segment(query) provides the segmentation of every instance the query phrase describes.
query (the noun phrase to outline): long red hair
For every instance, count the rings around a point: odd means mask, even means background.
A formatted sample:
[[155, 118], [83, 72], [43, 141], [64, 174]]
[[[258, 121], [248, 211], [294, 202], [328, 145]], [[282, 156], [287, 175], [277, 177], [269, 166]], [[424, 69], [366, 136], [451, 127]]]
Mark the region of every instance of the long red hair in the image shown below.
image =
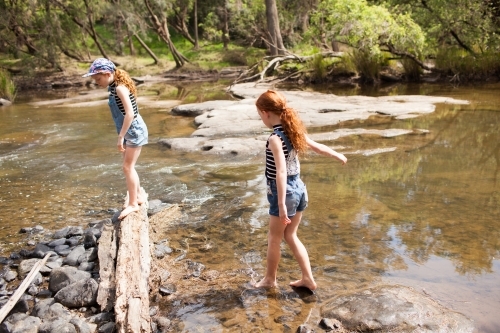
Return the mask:
[[116, 69], [115, 72], [115, 76], [114, 78], [117, 85], [124, 85], [136, 98], [137, 96], [137, 90], [134, 82], [126, 71], [121, 69]]
[[287, 105], [285, 97], [279, 92], [273, 90], [269, 90], [260, 95], [255, 104], [259, 110], [264, 111], [271, 112], [279, 116], [285, 133], [291, 142], [298, 154], [302, 154], [306, 152], [307, 148], [307, 144], [306, 137], [307, 131], [296, 110], [288, 106]]

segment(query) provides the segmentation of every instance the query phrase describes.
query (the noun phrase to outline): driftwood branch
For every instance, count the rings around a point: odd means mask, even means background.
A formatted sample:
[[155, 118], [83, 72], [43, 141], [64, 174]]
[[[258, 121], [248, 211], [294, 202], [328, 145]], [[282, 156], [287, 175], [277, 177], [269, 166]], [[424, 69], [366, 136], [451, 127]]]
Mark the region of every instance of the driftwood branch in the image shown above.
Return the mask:
[[22, 295], [23, 295], [25, 291], [30, 285], [42, 267], [44, 266], [51, 254], [52, 253], [47, 253], [44, 258], [37, 262], [33, 267], [22, 283], [16, 291], [3, 307], [0, 310], [0, 323], [2, 322], [19, 300]]
[[[233, 84], [244, 82], [251, 81], [258, 78], [257, 83], [264, 81], [266, 73], [270, 70], [278, 68], [281, 63], [286, 61], [305, 62], [312, 59], [318, 55], [306, 56], [299, 56], [291, 53], [285, 56], [271, 57], [266, 57], [261, 61], [269, 61], [261, 72], [252, 75], [247, 77], [246, 78], [243, 74], [234, 81]], [[324, 53], [319, 53], [323, 58], [336, 57], [342, 57], [344, 53], [342, 52], [322, 52]], [[251, 73], [251, 70], [250, 70], [244, 73]], [[256, 68], [257, 66], [255, 65], [251, 68]]]

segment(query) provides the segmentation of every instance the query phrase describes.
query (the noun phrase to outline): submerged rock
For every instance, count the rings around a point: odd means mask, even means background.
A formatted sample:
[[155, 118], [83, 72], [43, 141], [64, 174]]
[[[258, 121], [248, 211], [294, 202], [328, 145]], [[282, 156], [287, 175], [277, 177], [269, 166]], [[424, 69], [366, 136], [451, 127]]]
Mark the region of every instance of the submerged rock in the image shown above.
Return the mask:
[[426, 332], [455, 333], [472, 333], [474, 329], [473, 322], [462, 314], [447, 309], [428, 297], [419, 293], [409, 287], [384, 285], [366, 289], [354, 294], [340, 295], [327, 301], [321, 309], [322, 317], [339, 320], [347, 329], [359, 332], [386, 332], [390, 331], [420, 333]]

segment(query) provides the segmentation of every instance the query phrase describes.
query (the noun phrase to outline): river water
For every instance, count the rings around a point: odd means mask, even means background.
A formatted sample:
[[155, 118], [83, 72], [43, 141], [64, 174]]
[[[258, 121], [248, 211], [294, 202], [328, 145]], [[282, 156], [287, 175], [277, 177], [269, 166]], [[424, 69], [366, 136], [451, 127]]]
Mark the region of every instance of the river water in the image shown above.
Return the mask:
[[[410, 286], [474, 320], [478, 332], [500, 332], [500, 149], [500, 85], [458, 86], [420, 84], [374, 88], [316, 87], [320, 92], [342, 95], [414, 95], [423, 94], [469, 100], [471, 105], [438, 105], [434, 113], [406, 120], [378, 116], [319, 130], [333, 130], [339, 127], [384, 129], [389, 128], [428, 129], [428, 134], [386, 138], [352, 135], [327, 144], [346, 154], [349, 160], [345, 167], [336, 161], [312, 155], [302, 161], [302, 177], [308, 188], [309, 205], [298, 233], [309, 252], [320, 298], [327, 299], [341, 290], [354, 289], [378, 283], [396, 283]], [[55, 230], [68, 225], [85, 225], [91, 221], [111, 216], [122, 203], [125, 189], [120, 157], [115, 148], [116, 136], [107, 106], [90, 108], [34, 107], [29, 102], [78, 95], [75, 91], [19, 94], [15, 106], [0, 108], [0, 244], [1, 256], [20, 249], [34, 236], [19, 233], [20, 228], [41, 225], [47, 230]], [[199, 207], [171, 232], [173, 238], [202, 230], [216, 249], [213, 253], [196, 253], [196, 260], [217, 271], [247, 269], [258, 275], [264, 272], [268, 215], [263, 174], [263, 157], [227, 157], [171, 151], [157, 144], [158, 138], [187, 136], [194, 131], [193, 119], [171, 115], [168, 109], [140, 109], [149, 128], [151, 142], [143, 149], [137, 168], [149, 198]], [[307, 321], [313, 322], [319, 318], [320, 301], [309, 302], [285, 297], [289, 280], [299, 278], [299, 269], [285, 245], [279, 271], [281, 296], [263, 294], [243, 296], [220, 291], [214, 301], [213, 296], [201, 297], [190, 304], [169, 309], [180, 332], [236, 332], [285, 331]], [[181, 99], [186, 103], [215, 99], [232, 99], [224, 91], [224, 86], [211, 83], [181, 87], [169, 86], [140, 88], [139, 94], [156, 94], [159, 99]], [[374, 155], [361, 153], [376, 148], [396, 148], [389, 152]], [[238, 324], [229, 322], [236, 315]]]

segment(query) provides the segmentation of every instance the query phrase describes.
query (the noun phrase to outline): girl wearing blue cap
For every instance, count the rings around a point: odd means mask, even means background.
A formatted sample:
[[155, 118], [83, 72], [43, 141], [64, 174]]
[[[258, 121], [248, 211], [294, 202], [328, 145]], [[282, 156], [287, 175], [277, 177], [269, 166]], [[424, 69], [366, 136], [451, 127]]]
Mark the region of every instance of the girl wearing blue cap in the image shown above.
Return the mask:
[[109, 100], [108, 102], [118, 135], [117, 145], [118, 151], [123, 153], [123, 170], [126, 180], [128, 193], [124, 208], [120, 214], [118, 219], [122, 219], [131, 213], [139, 210], [139, 205], [143, 203], [145, 199], [145, 195], [141, 190], [139, 177], [135, 169], [135, 165], [141, 151], [141, 147], [148, 143], [148, 132], [147, 127], [139, 112], [136, 100], [137, 91], [134, 83], [126, 71], [116, 68], [114, 64], [110, 60], [103, 58], [98, 58], [92, 64], [87, 74], [83, 75], [83, 77], [91, 76], [98, 86], [109, 89]]

